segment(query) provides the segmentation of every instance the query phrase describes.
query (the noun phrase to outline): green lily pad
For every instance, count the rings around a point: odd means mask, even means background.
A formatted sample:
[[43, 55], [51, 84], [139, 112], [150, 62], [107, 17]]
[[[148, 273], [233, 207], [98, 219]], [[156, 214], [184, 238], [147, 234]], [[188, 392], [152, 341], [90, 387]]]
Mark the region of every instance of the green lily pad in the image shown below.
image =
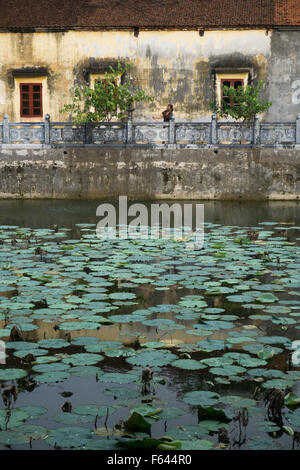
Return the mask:
[[111, 406], [107, 406], [101, 405], [103, 406], [93, 405], [82, 405], [75, 407], [73, 410], [74, 413], [81, 415], [87, 416], [89, 415], [102, 417], [101, 416], [111, 415], [115, 412], [115, 408]]
[[155, 408], [151, 406], [147, 405], [139, 405], [130, 410], [131, 414], [134, 412], [135, 412], [145, 417], [152, 417], [156, 418], [157, 417], [161, 417], [162, 408]]
[[220, 340], [216, 340], [209, 339], [205, 340], [197, 342], [197, 343], [202, 351], [211, 352], [217, 350], [224, 350], [225, 348], [225, 341]]
[[28, 414], [29, 414], [28, 420], [29, 419], [35, 419], [41, 416], [47, 412], [47, 409], [44, 407], [27, 405], [25, 406], [20, 407], [20, 409]]
[[27, 373], [25, 370], [21, 369], [10, 368], [12, 369], [4, 369], [0, 370], [0, 381], [6, 381], [19, 379], [26, 376], [28, 374]]
[[92, 437], [92, 432], [86, 428], [80, 427], [71, 426], [73, 427], [66, 427], [55, 429], [50, 431], [46, 441], [50, 446], [58, 446], [62, 448], [74, 448], [78, 449], [83, 448]]
[[55, 362], [55, 363], [38, 364], [33, 366], [32, 369], [37, 372], [44, 373], [48, 373], [62, 371], [68, 370], [70, 367], [68, 364], [60, 363]]
[[26, 420], [30, 417], [29, 413], [23, 409], [19, 408], [15, 408], [11, 410], [8, 409], [0, 410], [0, 429], [3, 431], [9, 430], [19, 426]]
[[135, 398], [140, 396], [140, 395], [139, 391], [123, 387], [114, 387], [106, 389], [102, 392], [106, 395], [112, 396], [116, 399], [121, 398]]
[[116, 439], [90, 439], [85, 446], [86, 451], [87, 450], [117, 450], [121, 448], [120, 444], [119, 443]]
[[200, 425], [202, 420], [215, 420], [215, 421], [227, 423], [231, 421], [231, 417], [224, 411], [220, 409], [215, 408], [212, 406], [208, 407], [204, 407], [200, 405], [198, 405], [198, 421]]
[[206, 426], [204, 427], [200, 425], [185, 425], [183, 426], [178, 426], [170, 430], [168, 430], [168, 437], [185, 442], [189, 442], [198, 439], [196, 440], [200, 439], [208, 434], [209, 430]]
[[135, 355], [137, 356], [126, 358], [126, 362], [134, 365], [143, 366], [148, 366], [152, 367], [157, 366], [164, 366], [168, 364], [177, 359], [176, 355], [169, 352], [170, 351], [152, 350], [146, 350], [144, 351], [142, 350]]
[[200, 439], [198, 440], [192, 440], [188, 442], [183, 440], [181, 448], [183, 450], [209, 450], [214, 447], [214, 443], [206, 439]]
[[150, 434], [151, 430], [151, 425], [144, 417], [144, 416], [134, 411], [128, 419], [124, 422], [124, 426], [126, 430], [133, 432], [143, 432], [149, 434]]
[[198, 361], [191, 359], [179, 359], [171, 363], [171, 366], [176, 367], [181, 369], [190, 370], [198, 370], [206, 368], [207, 366]]
[[22, 434], [28, 443], [30, 441], [30, 439], [34, 440], [41, 439], [45, 438], [47, 436], [48, 432], [47, 428], [43, 427], [44, 426], [26, 424], [22, 425], [17, 428], [17, 432]]
[[24, 435], [15, 431], [0, 431], [0, 444], [2, 444], [6, 446], [21, 445], [26, 443], [27, 441]]
[[144, 347], [152, 349], [161, 348], [165, 346], [166, 345], [162, 342], [157, 342], [151, 341], [153, 342], [146, 342], [141, 345], [143, 347]]
[[35, 376], [35, 381], [38, 383], [53, 383], [62, 381], [70, 377], [69, 373], [65, 371], [53, 371], [46, 373], [46, 372], [39, 375]]
[[[58, 414], [54, 416], [54, 421], [59, 422], [57, 423], [67, 424], [65, 425], [77, 424], [80, 418], [79, 416], [70, 412], [61, 412], [63, 413], [58, 413]], [[94, 418], [93, 416], [89, 416], [90, 420], [93, 420]]]
[[68, 356], [68, 357], [62, 359], [62, 362], [69, 364], [73, 366], [90, 365], [97, 363], [103, 360], [104, 358], [100, 354], [86, 353], [76, 353], [78, 354], [73, 354]]
[[295, 394], [291, 392], [285, 396], [285, 406], [292, 410], [296, 409], [296, 408], [300, 407], [300, 397], [299, 397]]
[[159, 418], [164, 420], [175, 419], [185, 414], [185, 411], [179, 408], [171, 407], [166, 407], [168, 408], [163, 408], [163, 409], [159, 414]]
[[191, 405], [199, 405], [205, 407], [211, 406], [215, 405], [218, 401], [220, 396], [217, 393], [209, 391], [195, 391], [193, 392], [189, 392], [184, 395], [183, 401]]
[[40, 340], [38, 343], [40, 347], [49, 348], [62, 348], [67, 347], [71, 344], [70, 343], [62, 339], [43, 339], [45, 340]]
[[134, 293], [124, 292], [116, 292], [118, 293], [113, 293], [108, 296], [112, 299], [119, 300], [127, 300], [136, 298], [136, 295]]
[[217, 367], [211, 368], [209, 369], [210, 373], [217, 375], [226, 376], [230, 377], [233, 375], [239, 374], [245, 372], [246, 370], [246, 368], [240, 366], [232, 365], [226, 365], [222, 367]]

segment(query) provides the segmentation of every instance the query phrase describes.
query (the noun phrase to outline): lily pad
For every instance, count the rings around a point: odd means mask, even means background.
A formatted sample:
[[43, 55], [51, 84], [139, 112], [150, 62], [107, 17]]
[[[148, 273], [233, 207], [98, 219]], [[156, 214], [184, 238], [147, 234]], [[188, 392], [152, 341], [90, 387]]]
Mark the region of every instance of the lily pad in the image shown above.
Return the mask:
[[125, 421], [124, 422], [124, 426], [126, 430], [133, 432], [144, 432], [148, 434], [150, 434], [151, 429], [151, 425], [144, 417], [144, 416], [134, 411], [129, 418]]
[[209, 450], [214, 447], [214, 443], [206, 439], [198, 439], [200, 440], [183, 441], [181, 447], [182, 450]]
[[50, 446], [58, 446], [62, 448], [74, 448], [78, 449], [83, 448], [92, 437], [92, 432], [86, 428], [73, 426], [71, 427], [66, 427], [55, 429], [50, 431], [46, 441]]
[[103, 360], [104, 358], [100, 354], [86, 353], [76, 353], [78, 354], [73, 354], [68, 356], [68, 357], [62, 359], [62, 362], [69, 364], [73, 366], [87, 365], [91, 365], [99, 362]]
[[191, 405], [199, 405], [203, 407], [207, 407], [215, 405], [218, 401], [220, 397], [217, 393], [209, 391], [195, 391], [193, 392], [189, 392], [184, 395], [183, 401]]
[[90, 415], [95, 416], [99, 416], [99, 417], [113, 414], [115, 412], [115, 408], [116, 407], [100, 405], [102, 406], [94, 405], [82, 405], [75, 407], [72, 411], [77, 414], [86, 416]]
[[28, 374], [27, 373], [25, 370], [21, 369], [10, 368], [12, 369], [4, 369], [0, 370], [0, 381], [7, 381], [19, 379], [26, 376]]
[[9, 430], [19, 426], [30, 417], [29, 413], [25, 410], [20, 408], [15, 408], [11, 410], [8, 409], [0, 410], [0, 429], [3, 431]]
[[171, 363], [171, 366], [176, 367], [181, 369], [190, 370], [198, 370], [206, 368], [207, 366], [198, 361], [191, 359], [179, 359]]
[[148, 366], [152, 367], [157, 366], [164, 366], [168, 364], [177, 359], [176, 355], [168, 351], [154, 350], [149, 350], [143, 351], [142, 349], [136, 356], [132, 357], [126, 358], [126, 361], [131, 364], [141, 366]]

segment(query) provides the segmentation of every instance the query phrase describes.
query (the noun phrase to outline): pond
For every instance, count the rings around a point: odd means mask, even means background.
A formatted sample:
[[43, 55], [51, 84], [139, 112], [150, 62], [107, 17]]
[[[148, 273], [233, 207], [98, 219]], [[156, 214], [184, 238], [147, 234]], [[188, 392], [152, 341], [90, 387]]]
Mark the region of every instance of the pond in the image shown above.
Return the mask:
[[[300, 215], [298, 202], [236, 202], [204, 201], [205, 236], [203, 248], [192, 246], [182, 237], [152, 239], [148, 237], [101, 239], [96, 236], [96, 211], [99, 201], [26, 201], [1, 200], [0, 206], [0, 379], [2, 398], [0, 408], [0, 449], [153, 449], [296, 450], [300, 448], [300, 255]], [[196, 204], [202, 201], [175, 201], [181, 204]]]

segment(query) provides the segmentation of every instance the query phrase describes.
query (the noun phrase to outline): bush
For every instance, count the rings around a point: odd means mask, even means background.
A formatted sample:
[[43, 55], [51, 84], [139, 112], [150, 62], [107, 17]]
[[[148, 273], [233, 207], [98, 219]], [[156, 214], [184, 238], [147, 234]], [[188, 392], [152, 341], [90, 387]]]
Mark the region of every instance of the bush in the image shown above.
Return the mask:
[[[223, 99], [221, 101], [221, 106], [212, 102], [209, 103], [210, 108], [221, 117], [231, 117], [237, 120], [242, 118], [245, 120], [252, 120], [256, 114], [260, 113], [269, 108], [273, 104], [270, 102], [262, 102], [259, 95], [264, 82], [260, 81], [258, 86], [247, 85], [246, 87], [240, 86], [236, 88], [223, 86], [223, 96], [228, 97], [229, 103]], [[230, 102], [235, 104], [230, 106]]]
[[110, 67], [110, 72], [105, 72], [105, 79], [99, 77], [99, 80], [95, 81], [94, 90], [88, 86], [81, 88], [77, 87], [75, 90], [72, 104], [66, 104], [59, 112], [71, 112], [71, 120], [76, 124], [99, 121], [111, 121], [114, 117], [121, 121], [126, 115], [126, 111], [135, 103], [143, 101], [153, 101], [152, 97], [147, 95], [143, 90], [139, 89], [132, 93], [129, 83], [119, 83], [120, 77], [133, 65], [127, 64], [123, 67], [119, 62], [117, 68]]

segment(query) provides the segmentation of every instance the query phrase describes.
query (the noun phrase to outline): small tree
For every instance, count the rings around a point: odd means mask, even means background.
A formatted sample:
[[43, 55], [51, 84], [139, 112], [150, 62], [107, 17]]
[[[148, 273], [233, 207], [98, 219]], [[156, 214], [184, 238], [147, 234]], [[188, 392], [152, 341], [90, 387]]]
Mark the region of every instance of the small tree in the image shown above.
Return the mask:
[[132, 93], [129, 83], [120, 83], [120, 77], [133, 65], [127, 64], [123, 67], [119, 62], [117, 68], [110, 67], [110, 72], [106, 72], [104, 79], [100, 77], [95, 82], [94, 89], [87, 86], [83, 88], [76, 87], [72, 104], [65, 104], [60, 112], [72, 112], [72, 121], [76, 124], [87, 122], [104, 121], [111, 121], [113, 118], [122, 119], [126, 116], [126, 111], [135, 103], [143, 101], [153, 101], [152, 97], [147, 95], [143, 90], [139, 89]]
[[252, 120], [256, 114], [260, 113], [269, 108], [273, 104], [270, 102], [262, 102], [259, 95], [264, 82], [260, 81], [257, 87], [250, 85], [245, 86], [247, 87], [239, 86], [236, 88], [230, 87], [223, 85], [223, 98], [224, 96], [228, 99], [221, 98], [221, 105], [211, 102], [209, 104], [210, 108], [221, 117], [228, 117], [230, 116], [235, 119]]

